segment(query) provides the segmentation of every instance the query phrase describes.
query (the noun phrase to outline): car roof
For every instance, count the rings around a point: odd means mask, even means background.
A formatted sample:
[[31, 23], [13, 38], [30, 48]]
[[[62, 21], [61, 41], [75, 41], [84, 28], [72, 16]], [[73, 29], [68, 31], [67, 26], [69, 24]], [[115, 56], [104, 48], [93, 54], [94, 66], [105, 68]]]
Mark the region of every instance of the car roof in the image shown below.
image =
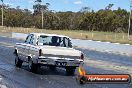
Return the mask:
[[65, 37], [69, 38], [69, 37], [64, 35], [52, 34], [40, 33], [31, 33], [29, 34], [33, 34], [37, 36], [43, 35], [48, 36], [56, 36], [61, 37]]

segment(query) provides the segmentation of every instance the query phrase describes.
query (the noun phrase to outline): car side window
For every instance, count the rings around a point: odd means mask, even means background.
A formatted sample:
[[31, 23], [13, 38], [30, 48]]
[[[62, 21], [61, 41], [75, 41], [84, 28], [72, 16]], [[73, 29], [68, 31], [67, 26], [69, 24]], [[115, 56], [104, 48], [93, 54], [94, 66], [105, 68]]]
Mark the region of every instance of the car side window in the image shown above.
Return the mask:
[[65, 47], [68, 47], [68, 42], [69, 42], [67, 38], [64, 38], [65, 43]]
[[26, 39], [25, 43], [30, 44], [32, 37], [32, 35], [28, 35]]
[[72, 43], [70, 39], [68, 37], [68, 42], [69, 40], [68, 45], [68, 46], [72, 48]]
[[65, 37], [64, 36], [64, 40], [63, 40], [65, 48], [66, 47], [71, 47], [72, 49], [72, 44], [70, 39]]
[[33, 44], [34, 40], [34, 35], [32, 35], [30, 40], [30, 44]]

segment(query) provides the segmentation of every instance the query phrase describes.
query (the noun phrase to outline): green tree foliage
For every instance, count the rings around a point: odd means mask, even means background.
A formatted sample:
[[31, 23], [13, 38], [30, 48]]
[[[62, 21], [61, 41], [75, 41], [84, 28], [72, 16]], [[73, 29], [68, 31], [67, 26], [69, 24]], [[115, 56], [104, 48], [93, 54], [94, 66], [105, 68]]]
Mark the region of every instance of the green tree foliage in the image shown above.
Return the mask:
[[[11, 8], [8, 6], [4, 6], [4, 24], [5, 26], [18, 27], [32, 27], [41, 28], [42, 17], [41, 13], [42, 9], [44, 13], [44, 29], [49, 29], [68, 30], [80, 30], [93, 31], [118, 32], [127, 32], [128, 26], [128, 24], [129, 12], [124, 9], [119, 8], [116, 10], [111, 10], [111, 8], [113, 5], [114, 4], [109, 4], [106, 8], [95, 12], [95, 11], [89, 9], [91, 8], [87, 7], [83, 7], [79, 12], [73, 12], [69, 11], [65, 12], [57, 12], [51, 11], [48, 9], [49, 3], [46, 3], [46, 5], [42, 5], [40, 4], [41, 0], [36, 0], [36, 4], [32, 7], [34, 7], [34, 12], [29, 11], [31, 10], [25, 9], [20, 9], [20, 6], [17, 6], [17, 8]], [[1, 18], [1, 10], [0, 12], [0, 20]], [[1, 25], [1, 20], [0, 23]], [[1, 9], [1, 5], [0, 7]]]
[[48, 6], [51, 4], [47, 3], [45, 4], [47, 5], [41, 5], [42, 1], [43, 0], [36, 0], [35, 3], [35, 5], [33, 5], [34, 13], [34, 15], [41, 14], [42, 11], [44, 11], [48, 10]]

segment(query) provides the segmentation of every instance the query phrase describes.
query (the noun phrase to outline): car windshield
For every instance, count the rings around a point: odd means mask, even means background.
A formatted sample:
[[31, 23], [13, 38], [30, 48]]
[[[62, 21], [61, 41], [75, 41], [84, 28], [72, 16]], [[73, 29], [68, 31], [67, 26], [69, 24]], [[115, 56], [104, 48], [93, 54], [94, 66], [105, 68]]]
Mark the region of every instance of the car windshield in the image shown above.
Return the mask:
[[72, 46], [71, 40], [69, 38], [65, 37], [53, 36], [49, 36], [41, 35], [38, 39], [38, 45], [44, 45], [55, 46], [66, 47], [71, 48]]

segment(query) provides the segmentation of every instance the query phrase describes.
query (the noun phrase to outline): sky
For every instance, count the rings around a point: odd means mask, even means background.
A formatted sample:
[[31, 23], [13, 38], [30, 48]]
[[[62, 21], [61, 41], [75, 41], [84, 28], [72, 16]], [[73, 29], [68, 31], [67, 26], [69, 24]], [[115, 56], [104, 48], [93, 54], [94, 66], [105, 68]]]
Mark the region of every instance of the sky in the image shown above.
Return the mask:
[[[125, 9], [129, 11], [130, 7], [130, 0], [42, 0], [42, 4], [49, 3], [50, 3], [49, 9], [51, 10], [60, 11], [72, 11], [76, 12], [80, 10], [83, 7], [89, 7], [94, 10], [97, 11], [100, 9], [104, 9], [107, 5], [108, 7], [108, 4], [114, 4], [113, 8], [111, 9], [117, 9], [118, 7], [122, 7], [120, 8]], [[15, 7], [20, 6], [21, 9], [29, 9], [33, 11], [33, 7], [35, 0], [3, 0], [5, 4], [7, 4], [11, 7]], [[1, 1], [0, 3], [1, 5]]]

